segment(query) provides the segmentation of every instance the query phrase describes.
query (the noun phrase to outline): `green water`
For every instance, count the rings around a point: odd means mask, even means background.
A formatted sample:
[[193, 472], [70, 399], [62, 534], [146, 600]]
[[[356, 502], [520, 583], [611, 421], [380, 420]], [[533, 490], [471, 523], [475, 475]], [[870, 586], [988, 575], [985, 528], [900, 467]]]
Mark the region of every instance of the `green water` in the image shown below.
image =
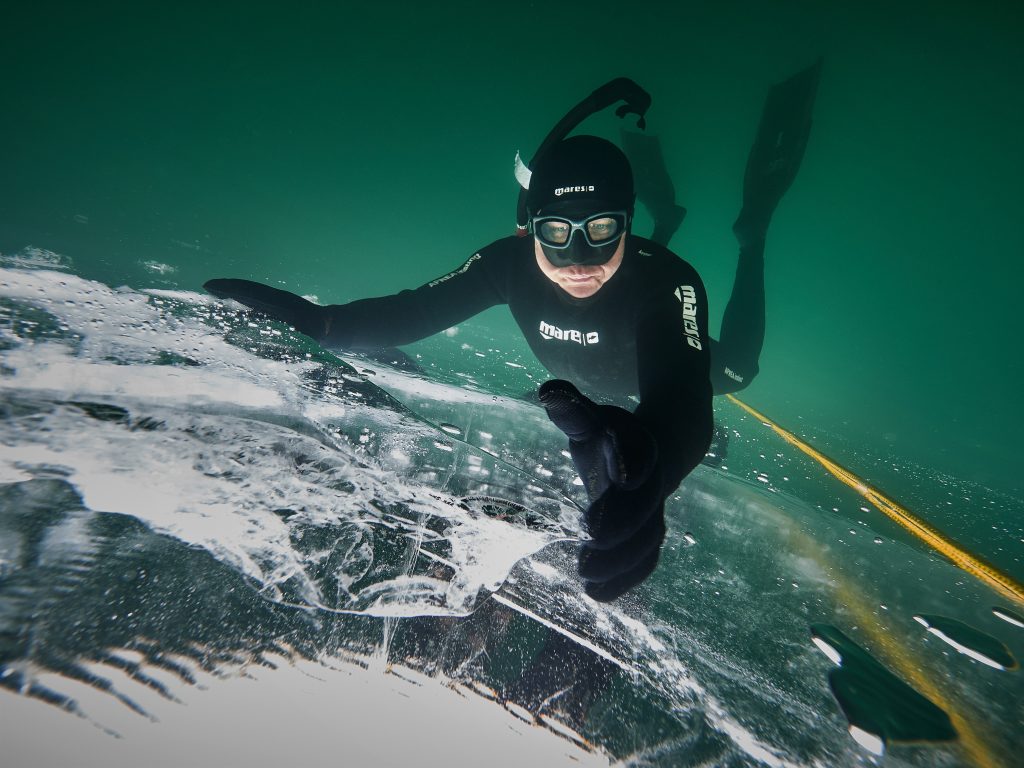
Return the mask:
[[[714, 331], [730, 289], [736, 254], [729, 227], [738, 209], [743, 164], [767, 87], [825, 54], [812, 138], [798, 179], [776, 214], [767, 249], [768, 334], [759, 377], [742, 397], [928, 516], [946, 514], [961, 534], [1017, 560], [1021, 546], [1020, 528], [1002, 523], [1020, 515], [1022, 496], [1016, 294], [1023, 272], [1020, 256], [1024, 104], [1023, 18], [1019, 3], [871, 3], [759, 2], [611, 4], [606, 2], [318, 4], [302, 10], [282, 3], [154, 4], [68, 2], [29, 4], [2, 12], [0, 251], [11, 255], [30, 245], [71, 257], [75, 272], [110, 283], [195, 289], [210, 276], [235, 276], [270, 281], [333, 303], [419, 285], [461, 263], [475, 248], [512, 231], [516, 188], [510, 167], [517, 148], [528, 156], [567, 107], [612, 76], [629, 75], [654, 95], [648, 126], [662, 137], [669, 166], [689, 217], [671, 245], [699, 269], [709, 290]], [[1000, 492], [980, 510], [959, 486], [951, 513], [947, 489], [934, 487], [935, 471]], [[585, 128], [614, 137], [619, 122], [602, 115]], [[485, 322], [516, 333], [503, 309], [486, 314]], [[161, 274], [146, 262], [175, 268]]]

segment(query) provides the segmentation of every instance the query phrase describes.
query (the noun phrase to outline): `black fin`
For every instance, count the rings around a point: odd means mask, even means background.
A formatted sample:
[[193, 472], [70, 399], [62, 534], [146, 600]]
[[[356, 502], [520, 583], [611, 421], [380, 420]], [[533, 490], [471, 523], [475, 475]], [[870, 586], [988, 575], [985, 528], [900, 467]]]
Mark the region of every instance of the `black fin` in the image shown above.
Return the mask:
[[757, 135], [749, 155], [744, 178], [743, 205], [740, 215], [733, 228], [742, 245], [764, 238], [772, 215], [777, 205], [791, 185], [799, 169], [811, 130], [813, 109], [823, 61], [820, 57], [814, 64], [771, 88], [763, 108]]

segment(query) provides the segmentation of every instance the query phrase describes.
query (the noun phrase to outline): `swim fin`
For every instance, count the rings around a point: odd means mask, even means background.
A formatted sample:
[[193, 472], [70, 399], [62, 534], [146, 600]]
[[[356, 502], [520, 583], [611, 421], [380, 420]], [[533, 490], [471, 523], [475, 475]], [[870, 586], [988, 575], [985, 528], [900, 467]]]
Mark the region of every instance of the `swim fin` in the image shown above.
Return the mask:
[[812, 113], [823, 63], [820, 57], [814, 64], [771, 88], [763, 108], [757, 135], [749, 155], [744, 178], [743, 205], [733, 230], [742, 247], [764, 240], [772, 215], [777, 205], [794, 180], [799, 169], [810, 133]]
[[675, 188], [666, 168], [659, 137], [621, 130], [622, 147], [633, 168], [637, 197], [654, 219], [654, 230], [649, 239], [665, 247], [684, 220], [687, 210], [675, 202]]

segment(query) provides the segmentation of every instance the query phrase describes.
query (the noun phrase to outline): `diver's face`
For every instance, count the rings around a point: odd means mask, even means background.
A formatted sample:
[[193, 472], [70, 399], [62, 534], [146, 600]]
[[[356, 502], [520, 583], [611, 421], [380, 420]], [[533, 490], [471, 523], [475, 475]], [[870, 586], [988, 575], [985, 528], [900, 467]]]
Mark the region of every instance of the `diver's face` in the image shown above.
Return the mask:
[[626, 236], [623, 234], [613, 255], [606, 263], [594, 265], [571, 265], [563, 267], [556, 267], [549, 261], [542, 248], [540, 241], [535, 238], [535, 255], [538, 266], [544, 275], [572, 297], [582, 299], [594, 296], [621, 266], [624, 254]]

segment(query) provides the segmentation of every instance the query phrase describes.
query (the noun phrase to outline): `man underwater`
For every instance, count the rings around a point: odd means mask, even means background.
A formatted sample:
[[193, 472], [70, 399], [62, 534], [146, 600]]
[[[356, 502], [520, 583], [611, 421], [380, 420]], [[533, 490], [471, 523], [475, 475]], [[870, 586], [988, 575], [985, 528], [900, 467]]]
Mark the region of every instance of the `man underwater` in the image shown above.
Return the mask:
[[[534, 160], [525, 197], [531, 237], [506, 237], [475, 252], [461, 267], [412, 291], [322, 307], [289, 292], [246, 280], [213, 279], [203, 286], [217, 297], [230, 298], [288, 324], [327, 347], [352, 351], [400, 346], [443, 331], [494, 305], [506, 304], [537, 358], [555, 378], [540, 385], [539, 398], [552, 421], [568, 436], [570, 453], [590, 499], [584, 522], [591, 538], [580, 547], [579, 570], [587, 594], [599, 601], [612, 601], [645, 580], [655, 569], [665, 535], [664, 502], [706, 454], [713, 432], [711, 347], [706, 290], [695, 268], [662, 245], [630, 231], [637, 197], [631, 165], [625, 153], [607, 139], [578, 134], [556, 142]], [[716, 390], [734, 391], [745, 386], [756, 372], [764, 328], [763, 255], [765, 235], [773, 210], [795, 176], [809, 131], [809, 98], [805, 85], [799, 121], [785, 109], [781, 120], [769, 121], [770, 96], [747, 168], [743, 209], [734, 228], [741, 247], [740, 266], [723, 325], [723, 338], [730, 329], [738, 344], [716, 344]], [[641, 178], [640, 197], [658, 220], [649, 185]], [[632, 412], [609, 402], [639, 402]], [[634, 157], [652, 148], [633, 142]]]

